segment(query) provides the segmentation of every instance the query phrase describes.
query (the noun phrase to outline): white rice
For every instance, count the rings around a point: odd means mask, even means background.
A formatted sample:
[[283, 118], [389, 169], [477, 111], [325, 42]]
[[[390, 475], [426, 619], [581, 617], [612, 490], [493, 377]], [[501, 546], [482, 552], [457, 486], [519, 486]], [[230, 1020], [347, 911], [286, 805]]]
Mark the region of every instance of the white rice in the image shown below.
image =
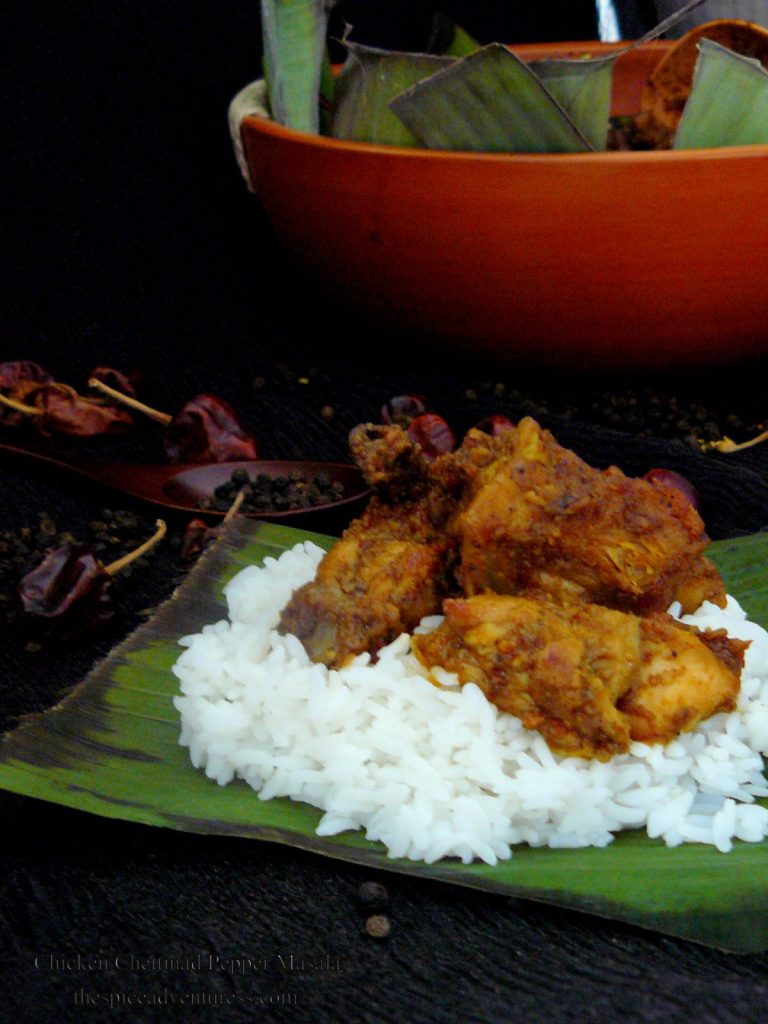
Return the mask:
[[[726, 853], [736, 839], [756, 843], [768, 836], [768, 810], [753, 801], [768, 794], [761, 754], [768, 752], [768, 633], [751, 621], [731, 597], [725, 610], [708, 603], [682, 620], [705, 628], [725, 627], [731, 636], [750, 640], [737, 711], [717, 715], [665, 746], [632, 743], [630, 752], [605, 763], [555, 755], [540, 735], [524, 728], [518, 719], [497, 710], [473, 683], [460, 688], [454, 675], [441, 671], [437, 688], [409, 652], [409, 638], [405, 634], [381, 651], [375, 664], [364, 654], [339, 671], [311, 662], [296, 637], [279, 635], [275, 630], [281, 610], [294, 589], [313, 577], [323, 551], [307, 542], [260, 566], [244, 569], [225, 587], [230, 617], [180, 641], [186, 649], [174, 667], [183, 695], [174, 699], [182, 722], [180, 743], [188, 747], [193, 765], [222, 786], [240, 777], [262, 798], [289, 797], [324, 810], [316, 833], [326, 836], [363, 828], [368, 839], [382, 841], [390, 857], [433, 862], [446, 856], [492, 863], [510, 857], [515, 844], [557, 847], [606, 846], [618, 830], [642, 828], [671, 847], [686, 842], [707, 843]], [[424, 620], [419, 630], [435, 628], [441, 617]]]

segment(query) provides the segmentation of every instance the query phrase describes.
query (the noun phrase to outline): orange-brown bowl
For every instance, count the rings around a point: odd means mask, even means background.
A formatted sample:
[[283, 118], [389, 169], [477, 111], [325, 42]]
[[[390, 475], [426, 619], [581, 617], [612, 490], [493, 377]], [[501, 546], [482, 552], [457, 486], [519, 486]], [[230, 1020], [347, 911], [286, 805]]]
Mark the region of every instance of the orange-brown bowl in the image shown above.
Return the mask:
[[[541, 155], [473, 154], [350, 143], [293, 131], [258, 116], [242, 120], [242, 142], [251, 182], [280, 241], [337, 302], [355, 307], [375, 324], [488, 356], [552, 365], [643, 367], [716, 362], [756, 355], [768, 350], [768, 145], [699, 150]], [[615, 75], [613, 113], [636, 113], [645, 80], [670, 43], [647, 44], [618, 58]], [[513, 46], [524, 59], [610, 51], [614, 47], [595, 42]]]

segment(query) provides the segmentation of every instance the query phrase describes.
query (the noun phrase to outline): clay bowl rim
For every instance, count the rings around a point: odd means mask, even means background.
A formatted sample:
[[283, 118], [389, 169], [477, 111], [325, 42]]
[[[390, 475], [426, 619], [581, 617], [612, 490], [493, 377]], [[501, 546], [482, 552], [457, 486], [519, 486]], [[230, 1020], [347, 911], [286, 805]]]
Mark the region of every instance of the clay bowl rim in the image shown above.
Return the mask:
[[[390, 145], [334, 139], [328, 136], [301, 131], [281, 125], [263, 115], [251, 113], [242, 117], [241, 128], [245, 125], [263, 135], [310, 148], [359, 155], [365, 157], [384, 156], [418, 162], [426, 161], [457, 164], [520, 165], [529, 164], [550, 165], [607, 165], [668, 163], [672, 165], [683, 163], [768, 158], [768, 143], [718, 147], [672, 150], [601, 151], [575, 153], [489, 153], [460, 150], [445, 150]], [[601, 55], [627, 49], [627, 42], [613, 43], [578, 41], [563, 42], [512, 44], [508, 47], [527, 59], [538, 59], [548, 56], [597, 52]], [[664, 40], [647, 43], [627, 51], [628, 55], [658, 51], [660, 57], [671, 48], [676, 40]]]

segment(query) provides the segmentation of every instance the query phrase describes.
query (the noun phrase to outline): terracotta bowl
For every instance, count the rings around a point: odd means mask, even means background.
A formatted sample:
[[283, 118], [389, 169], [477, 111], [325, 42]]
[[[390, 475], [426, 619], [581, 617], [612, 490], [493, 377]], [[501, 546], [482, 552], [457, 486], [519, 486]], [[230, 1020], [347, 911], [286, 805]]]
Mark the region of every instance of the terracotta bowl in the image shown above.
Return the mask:
[[[768, 145], [674, 152], [615, 152], [566, 155], [506, 155], [432, 151], [342, 142], [288, 130], [262, 117], [248, 116], [242, 120], [242, 142], [250, 180], [279, 239], [296, 260], [313, 274], [334, 301], [356, 307], [371, 323], [491, 357], [552, 365], [639, 367], [711, 363], [755, 355], [768, 349]], [[636, 113], [645, 79], [670, 44], [661, 42], [634, 49], [617, 60], [612, 113]], [[515, 46], [523, 58], [606, 52], [616, 47], [595, 43]]]

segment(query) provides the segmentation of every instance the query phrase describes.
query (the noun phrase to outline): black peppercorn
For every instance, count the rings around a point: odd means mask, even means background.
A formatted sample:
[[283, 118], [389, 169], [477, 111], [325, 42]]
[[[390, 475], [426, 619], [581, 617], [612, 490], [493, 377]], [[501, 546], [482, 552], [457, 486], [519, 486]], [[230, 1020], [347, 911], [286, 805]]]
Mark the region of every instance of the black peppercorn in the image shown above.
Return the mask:
[[389, 893], [385, 886], [375, 881], [366, 881], [359, 886], [358, 895], [360, 901], [365, 907], [378, 909], [387, 905], [389, 901]]
[[382, 939], [388, 937], [391, 929], [389, 918], [383, 915], [372, 915], [366, 920], [365, 927], [365, 931], [371, 938]]

